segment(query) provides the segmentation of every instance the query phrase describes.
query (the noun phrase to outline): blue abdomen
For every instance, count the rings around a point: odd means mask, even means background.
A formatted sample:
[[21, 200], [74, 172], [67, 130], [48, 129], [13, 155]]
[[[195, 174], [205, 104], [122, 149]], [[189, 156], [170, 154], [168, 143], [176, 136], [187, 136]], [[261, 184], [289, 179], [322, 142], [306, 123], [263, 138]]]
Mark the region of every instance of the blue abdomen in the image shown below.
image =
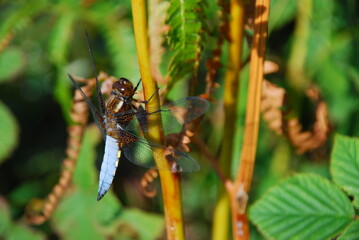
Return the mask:
[[101, 165], [98, 194], [97, 198], [98, 202], [106, 193], [109, 189], [112, 183], [113, 179], [115, 175], [118, 164], [118, 159], [120, 148], [119, 149], [119, 144], [116, 139], [108, 135], [106, 137], [105, 145], [105, 149], [103, 161]]

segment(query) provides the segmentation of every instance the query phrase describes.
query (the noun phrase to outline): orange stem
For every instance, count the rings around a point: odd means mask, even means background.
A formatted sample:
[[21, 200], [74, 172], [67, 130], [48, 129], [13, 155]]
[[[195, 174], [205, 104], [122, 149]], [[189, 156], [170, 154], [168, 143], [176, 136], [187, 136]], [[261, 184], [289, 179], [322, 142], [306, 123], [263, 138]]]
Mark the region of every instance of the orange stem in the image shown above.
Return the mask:
[[249, 239], [249, 234], [248, 225], [246, 217], [246, 208], [248, 197], [248, 193], [250, 189], [254, 166], [256, 154], [259, 127], [260, 109], [263, 78], [264, 63], [269, 13], [270, 0], [257, 0], [255, 6], [255, 16], [254, 27], [253, 46], [251, 50], [250, 72], [248, 101], [247, 105], [245, 125], [243, 145], [241, 156], [240, 166], [238, 170], [237, 177], [231, 189], [230, 194], [232, 210], [232, 223], [234, 239]]
[[[229, 35], [230, 39], [228, 64], [225, 77], [224, 98], [224, 104], [225, 118], [223, 138], [219, 163], [221, 168], [226, 175], [229, 176], [233, 150], [234, 132], [237, 112], [239, 85], [239, 76], [241, 69], [242, 62], [241, 59], [242, 55], [244, 15], [244, 0], [231, 0], [230, 5], [230, 10]], [[228, 239], [229, 226], [230, 224], [229, 219], [229, 206], [228, 195], [225, 188], [221, 187], [220, 192], [214, 211], [212, 238], [214, 240], [224, 240]]]
[[[150, 63], [148, 37], [146, 6], [145, 0], [132, 0], [132, 9], [134, 29], [138, 58], [142, 80], [145, 99], [147, 99], [154, 93], [155, 93], [154, 97], [148, 102], [147, 107], [154, 107], [160, 105], [159, 97], [157, 89], [157, 84], [151, 75], [150, 67]], [[169, 163], [161, 161], [161, 168], [167, 168], [169, 171], [159, 171], [160, 179], [162, 188], [165, 214], [166, 219], [167, 237], [168, 240], [184, 240], [184, 231], [181, 196], [180, 175], [171, 172]], [[145, 136], [152, 141], [158, 143], [163, 144], [165, 139], [161, 130], [162, 126], [158, 125], [148, 125], [149, 129], [153, 129], [158, 131], [151, 131]], [[157, 115], [153, 114], [151, 116], [160, 119], [161, 115], [158, 113]], [[157, 164], [161, 160], [155, 158]], [[163, 152], [158, 154], [163, 155]]]

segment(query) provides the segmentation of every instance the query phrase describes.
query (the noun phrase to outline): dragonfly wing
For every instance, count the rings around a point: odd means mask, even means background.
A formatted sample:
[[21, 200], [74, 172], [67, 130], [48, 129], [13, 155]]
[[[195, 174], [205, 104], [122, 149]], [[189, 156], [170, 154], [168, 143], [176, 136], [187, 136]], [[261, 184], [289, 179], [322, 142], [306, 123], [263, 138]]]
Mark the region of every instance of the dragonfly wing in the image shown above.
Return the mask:
[[[166, 161], [170, 160], [176, 163], [175, 169], [171, 169], [172, 171], [179, 172], [192, 172], [197, 171], [201, 168], [196, 161], [188, 155], [180, 151], [173, 149], [170, 151], [174, 154], [166, 157], [165, 154], [160, 154], [169, 150], [166, 147], [149, 141], [126, 131], [124, 131], [120, 134], [123, 136], [123, 147], [122, 149], [125, 156], [128, 160], [137, 165], [149, 168], [155, 167], [159, 170], [168, 170], [167, 166]], [[159, 160], [157, 166], [154, 160], [154, 156]]]
[[77, 90], [79, 90], [84, 99], [88, 106], [92, 114], [94, 120], [96, 124], [100, 130], [102, 135], [105, 140], [106, 136], [106, 131], [103, 125], [103, 118], [97, 109], [81, 88], [77, 83], [72, 77], [69, 73], [68, 75], [69, 77], [75, 86]]
[[104, 157], [101, 166], [99, 181], [99, 186], [97, 199], [98, 201], [106, 194], [109, 189], [111, 185], [117, 169], [120, 154], [121, 154], [118, 141], [114, 138], [110, 136], [106, 136]]
[[[165, 131], [174, 130], [172, 129], [180, 130], [184, 124], [188, 123], [205, 113], [209, 107], [209, 102], [202, 98], [194, 96], [190, 96], [192, 97], [183, 98], [166, 104], [160, 107], [155, 107], [147, 108], [147, 111], [140, 109], [134, 114], [135, 118], [125, 128], [126, 130], [131, 131], [135, 131], [140, 124], [143, 131], [147, 132], [150, 130], [143, 123], [151, 124], [154, 125], [158, 124], [161, 120], [157, 118], [156, 113], [160, 112], [163, 125], [163, 130]], [[121, 116], [127, 116], [126, 112], [122, 112], [124, 113], [119, 113], [119, 119], [121, 119]]]

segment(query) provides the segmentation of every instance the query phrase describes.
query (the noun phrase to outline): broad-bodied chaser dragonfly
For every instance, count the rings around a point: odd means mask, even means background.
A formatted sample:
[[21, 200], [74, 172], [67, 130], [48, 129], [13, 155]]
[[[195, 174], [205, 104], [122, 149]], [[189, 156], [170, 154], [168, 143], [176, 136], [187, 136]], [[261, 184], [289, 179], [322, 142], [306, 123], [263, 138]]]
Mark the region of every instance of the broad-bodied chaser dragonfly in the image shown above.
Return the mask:
[[[203, 114], [208, 109], [209, 105], [208, 101], [198, 97], [188, 97], [156, 107], [144, 109], [140, 104], [146, 102], [133, 98], [139, 85], [139, 82], [134, 88], [132, 83], [127, 78], [121, 78], [113, 84], [112, 88], [111, 97], [106, 105], [104, 102], [97, 77], [97, 73], [93, 58], [91, 45], [88, 40], [89, 49], [95, 75], [98, 101], [100, 105], [100, 112], [94, 105], [69, 73], [69, 76], [75, 86], [81, 93], [92, 113], [93, 117], [105, 140], [105, 150], [100, 172], [99, 185], [97, 200], [100, 200], [104, 196], [111, 186], [118, 165], [119, 159], [123, 154], [128, 160], [137, 165], [149, 168], [155, 167], [159, 170], [167, 170], [165, 161], [170, 161], [171, 171], [178, 172], [189, 172], [198, 171], [200, 167], [196, 161], [188, 155], [176, 149], [171, 149], [171, 155], [159, 154], [165, 152], [166, 147], [147, 140], [133, 133], [137, 128], [145, 132], [151, 131], [146, 127], [150, 124], [158, 124], [159, 119], [154, 117], [154, 113], [160, 112], [164, 124], [163, 130], [170, 130], [182, 126]], [[154, 160], [154, 154], [157, 161], [157, 166]], [[164, 151], [157, 151], [160, 149]]]

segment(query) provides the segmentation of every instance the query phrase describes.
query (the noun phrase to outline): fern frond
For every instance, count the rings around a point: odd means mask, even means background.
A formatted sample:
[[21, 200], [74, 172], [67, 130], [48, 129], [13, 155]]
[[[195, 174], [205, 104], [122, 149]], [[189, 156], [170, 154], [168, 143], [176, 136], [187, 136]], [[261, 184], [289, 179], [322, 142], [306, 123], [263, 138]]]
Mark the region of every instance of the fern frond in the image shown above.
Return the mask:
[[41, 0], [37, 0], [33, 1], [29, 1], [25, 4], [23, 4], [18, 8], [15, 7], [13, 11], [10, 12], [8, 18], [6, 15], [2, 22], [0, 28], [0, 42], [4, 42], [9, 36], [13, 36], [15, 32], [23, 29], [28, 26], [32, 22], [30, 21], [48, 5], [47, 1]]
[[186, 76], [190, 75], [196, 78], [199, 64], [201, 49], [203, 45], [202, 41], [203, 33], [203, 29], [205, 26], [203, 10], [205, 5], [204, 0], [171, 0], [168, 10], [168, 17], [166, 22], [171, 28], [168, 34], [169, 39], [168, 41], [171, 49], [174, 53], [169, 65], [169, 73], [172, 78], [171, 85], [176, 81]]

